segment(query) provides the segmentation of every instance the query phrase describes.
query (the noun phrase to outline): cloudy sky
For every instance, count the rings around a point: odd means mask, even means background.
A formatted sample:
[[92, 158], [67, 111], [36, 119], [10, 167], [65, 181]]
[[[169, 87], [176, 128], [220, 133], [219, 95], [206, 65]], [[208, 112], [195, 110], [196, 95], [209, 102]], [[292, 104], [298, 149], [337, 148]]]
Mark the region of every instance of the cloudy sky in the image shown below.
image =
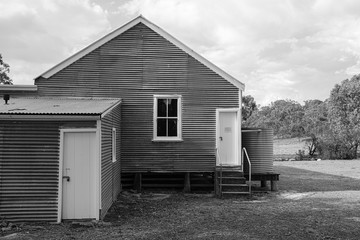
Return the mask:
[[308, 99], [326, 99], [335, 84], [360, 72], [360, 1], [354, 0], [211, 0], [0, 0], [0, 53], [11, 68], [11, 76], [16, 84], [33, 84], [33, 79], [51, 67], [113, 30], [141, 14], [151, 21], [218, 66], [241, 81], [246, 85], [245, 95], [253, 95], [258, 104], [265, 105], [278, 99], [291, 99], [301, 102]]

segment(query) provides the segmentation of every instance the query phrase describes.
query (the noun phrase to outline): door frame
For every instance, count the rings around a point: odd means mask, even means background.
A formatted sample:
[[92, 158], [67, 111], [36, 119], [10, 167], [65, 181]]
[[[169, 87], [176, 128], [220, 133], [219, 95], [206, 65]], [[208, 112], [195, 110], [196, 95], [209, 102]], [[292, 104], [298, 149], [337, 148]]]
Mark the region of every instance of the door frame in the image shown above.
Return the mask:
[[220, 113], [227, 112], [232, 112], [236, 113], [236, 122], [235, 137], [236, 141], [235, 146], [235, 154], [237, 157], [237, 161], [236, 165], [241, 165], [241, 169], [243, 166], [241, 158], [241, 150], [240, 152], [241, 146], [241, 113], [239, 108], [217, 108], [216, 111], [216, 166], [220, 165], [219, 161], [218, 150], [219, 146], [220, 128]]
[[95, 172], [97, 173], [95, 177], [96, 186], [95, 187], [95, 193], [96, 199], [95, 206], [96, 220], [100, 220], [99, 210], [101, 209], [100, 202], [100, 185], [101, 187], [100, 180], [101, 180], [100, 175], [100, 163], [101, 165], [100, 156], [100, 135], [99, 131], [95, 128], [70, 128], [68, 129], [60, 129], [60, 138], [59, 161], [59, 167], [58, 190], [58, 213], [57, 222], [60, 223], [62, 219], [63, 192], [63, 188], [62, 184], [63, 180], [62, 175], [63, 175], [64, 153], [64, 137], [65, 133], [83, 133], [90, 132], [96, 134], [96, 143], [97, 147], [96, 148], [97, 164], [95, 164]]

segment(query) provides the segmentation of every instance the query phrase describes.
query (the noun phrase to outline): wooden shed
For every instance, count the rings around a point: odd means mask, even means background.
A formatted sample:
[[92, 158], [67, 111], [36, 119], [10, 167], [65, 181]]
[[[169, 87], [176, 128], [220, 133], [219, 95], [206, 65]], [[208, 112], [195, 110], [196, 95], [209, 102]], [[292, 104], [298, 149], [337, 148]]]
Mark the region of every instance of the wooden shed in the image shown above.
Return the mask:
[[10, 98], [8, 105], [0, 104], [0, 217], [10, 221], [38, 221], [59, 222], [64, 219], [101, 219], [106, 213], [117, 196], [121, 189], [120, 182], [120, 134], [121, 100], [106, 98], [69, 98]]

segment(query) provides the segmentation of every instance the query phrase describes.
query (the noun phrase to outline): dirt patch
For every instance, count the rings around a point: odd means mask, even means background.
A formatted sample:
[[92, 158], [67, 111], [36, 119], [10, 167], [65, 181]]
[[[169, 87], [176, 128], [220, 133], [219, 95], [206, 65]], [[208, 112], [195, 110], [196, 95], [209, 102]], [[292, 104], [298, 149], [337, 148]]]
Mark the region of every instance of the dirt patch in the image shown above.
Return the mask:
[[211, 194], [186, 194], [173, 192], [136, 194], [126, 193], [120, 195], [118, 200], [111, 209], [105, 220], [108, 224], [94, 224], [89, 227], [82, 226], [72, 227], [71, 223], [65, 223], [58, 225], [45, 224], [38, 228], [31, 228], [27, 225], [18, 226], [18, 230], [1, 234], [2, 236], [16, 233], [16, 239], [157, 239], [360, 239], [360, 180], [349, 173], [358, 170], [351, 167], [358, 163], [348, 164], [343, 162], [350, 169], [344, 170], [334, 169], [338, 165], [324, 164], [331, 170], [326, 170], [322, 162], [313, 162], [314, 165], [308, 165], [302, 162], [275, 162], [275, 170], [280, 173], [279, 192], [255, 194], [251, 197], [214, 198]]

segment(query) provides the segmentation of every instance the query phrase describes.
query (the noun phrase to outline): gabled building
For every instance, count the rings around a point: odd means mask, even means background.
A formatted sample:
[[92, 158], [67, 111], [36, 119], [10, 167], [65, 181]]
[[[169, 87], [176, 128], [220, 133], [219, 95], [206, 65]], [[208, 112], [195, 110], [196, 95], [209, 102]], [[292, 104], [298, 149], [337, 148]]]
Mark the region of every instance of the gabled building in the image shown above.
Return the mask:
[[[120, 190], [120, 164], [122, 173], [138, 174], [151, 172], [182, 173], [187, 174], [201, 172], [214, 173], [216, 165], [234, 165], [242, 167], [241, 150], [241, 99], [244, 84], [223, 71], [160, 28], [143, 17], [139, 16], [50, 69], [35, 79], [37, 91], [33, 104], [43, 104], [51, 102], [49, 112], [38, 112], [31, 106], [24, 106], [26, 100], [17, 99], [9, 100], [9, 105], [0, 106], [1, 134], [6, 137], [0, 137], [0, 151], [3, 157], [0, 163], [0, 172], [17, 161], [40, 164], [46, 169], [51, 157], [51, 197], [43, 199], [41, 194], [37, 196], [39, 186], [36, 181], [42, 182], [48, 188], [46, 177], [48, 172], [44, 170], [45, 175], [39, 174], [39, 180], [34, 181], [34, 206], [30, 210], [33, 216], [46, 214], [35, 209], [42, 198], [45, 202], [53, 201], [51, 217], [37, 218], [52, 221], [67, 218], [84, 218], [79, 212], [67, 217], [64, 206], [68, 206], [68, 199], [64, 197], [65, 186], [70, 185], [72, 177], [68, 178], [66, 161], [77, 163], [77, 159], [68, 159], [66, 134], [84, 130], [94, 133], [87, 138], [95, 138], [97, 148], [95, 173], [89, 173], [90, 169], [84, 169], [76, 174], [87, 174], [95, 177], [94, 183], [96, 187], [95, 202], [88, 208], [96, 214], [88, 218], [100, 218], [104, 216], [115, 196]], [[15, 124], [25, 127], [18, 130], [18, 135], [12, 139], [14, 144], [18, 141], [25, 144], [11, 150], [19, 151], [22, 147], [25, 156], [12, 156], [6, 141], [12, 134], [5, 129], [16, 129]], [[12, 169], [14, 175], [27, 171], [25, 165]], [[0, 185], [12, 188], [14, 183], [20, 186], [23, 182], [10, 182], [5, 184], [2, 178]], [[29, 147], [21, 140], [24, 133], [35, 147]], [[12, 204], [8, 202], [9, 208], [0, 206], [0, 216], [5, 216]], [[116, 146], [112, 145], [113, 141], [112, 129], [116, 129]], [[48, 148], [46, 144], [48, 132], [53, 146]], [[94, 111], [98, 102], [104, 102], [104, 107]], [[32, 181], [32, 171], [24, 182]], [[77, 105], [76, 101], [89, 103], [85, 106]], [[9, 195], [9, 201], [16, 200], [16, 195]], [[116, 152], [117, 163], [110, 162]], [[21, 206], [14, 204], [17, 211], [21, 212]], [[76, 189], [83, 189], [83, 186], [69, 186]], [[25, 151], [36, 152], [32, 157]], [[121, 99], [121, 103], [114, 100], [105, 99]], [[62, 111], [58, 111], [57, 105], [61, 106]], [[51, 155], [45, 152], [51, 148]], [[11, 112], [9, 108], [18, 109]], [[4, 158], [5, 151], [9, 155]], [[44, 150], [44, 155], [38, 153]], [[17, 212], [13, 211], [8, 216]]]

